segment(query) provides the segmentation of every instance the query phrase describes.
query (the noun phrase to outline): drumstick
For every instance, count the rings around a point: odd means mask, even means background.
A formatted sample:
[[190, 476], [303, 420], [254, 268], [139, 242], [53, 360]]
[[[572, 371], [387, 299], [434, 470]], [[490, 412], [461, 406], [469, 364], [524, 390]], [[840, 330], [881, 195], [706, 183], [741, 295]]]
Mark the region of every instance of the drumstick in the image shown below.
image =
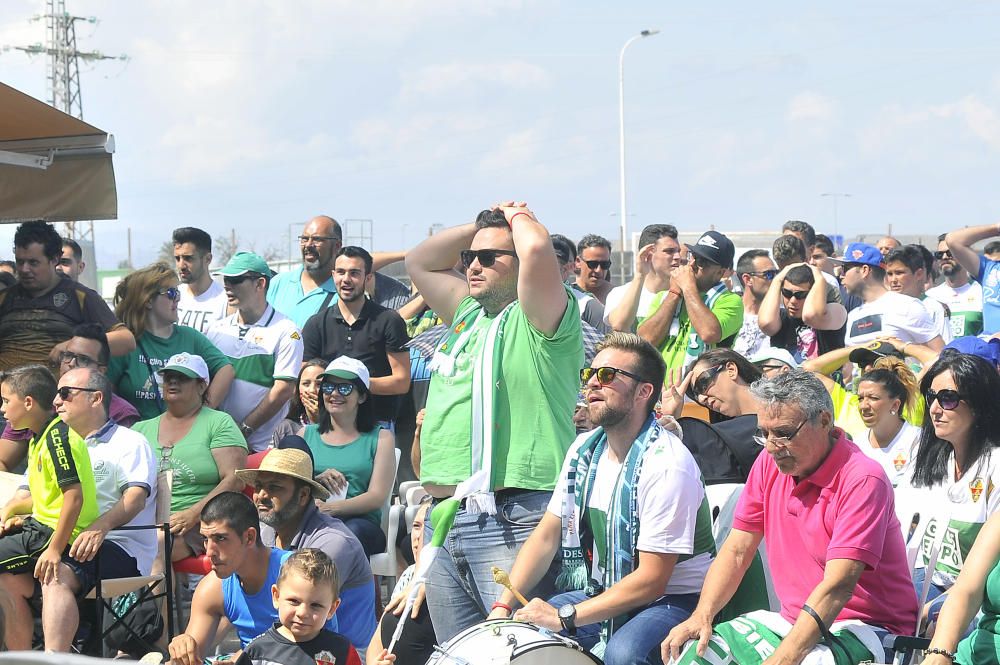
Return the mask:
[[507, 573], [498, 567], [494, 566], [491, 570], [495, 583], [503, 586], [513, 593], [522, 606], [526, 606], [529, 601], [513, 586]]

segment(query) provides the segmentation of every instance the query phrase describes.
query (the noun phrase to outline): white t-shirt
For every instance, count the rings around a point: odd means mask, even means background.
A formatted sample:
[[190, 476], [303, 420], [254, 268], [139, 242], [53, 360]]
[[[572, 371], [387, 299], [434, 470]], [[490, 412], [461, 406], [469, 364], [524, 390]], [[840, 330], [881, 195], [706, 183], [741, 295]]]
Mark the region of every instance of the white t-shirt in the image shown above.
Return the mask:
[[888, 478], [894, 487], [898, 486], [905, 478], [907, 471], [906, 467], [916, 450], [916, 445], [920, 435], [921, 429], [903, 420], [902, 426], [892, 441], [884, 448], [877, 448], [872, 445], [870, 436], [871, 432], [870, 428], [865, 430], [864, 435], [855, 442], [866, 455], [880, 463], [885, 471]]
[[899, 293], [888, 291], [884, 295], [869, 303], [865, 303], [850, 311], [848, 315], [845, 342], [847, 346], [863, 344], [879, 337], [894, 336], [905, 342], [926, 343], [938, 335], [938, 330], [928, 311], [919, 300]]
[[953, 338], [969, 335], [978, 335], [983, 330], [983, 293], [982, 286], [977, 282], [970, 281], [964, 285], [954, 289], [945, 282], [926, 291], [926, 296], [947, 305], [951, 313], [951, 332]]
[[896, 510], [904, 530], [904, 537], [910, 527], [914, 513], [919, 514], [920, 520], [908, 546], [919, 544], [920, 550], [916, 563], [917, 567], [925, 566], [938, 531], [938, 525], [948, 519], [948, 529], [943, 538], [933, 579], [934, 583], [943, 587], [950, 587], [961, 570], [975, 540], [986, 520], [1000, 508], [1000, 454], [985, 454], [976, 464], [970, 467], [958, 481], [950, 482], [954, 475], [954, 454], [949, 457], [944, 481], [933, 487], [912, 487], [912, 461], [905, 470], [905, 478], [896, 489]]
[[181, 283], [178, 287], [181, 295], [177, 308], [178, 312], [178, 324], [194, 328], [204, 334], [212, 323], [226, 317], [228, 304], [223, 286], [214, 280], [210, 287], [204, 292], [197, 296], [193, 295], [188, 284]]
[[770, 337], [761, 330], [758, 323], [758, 315], [749, 313], [745, 311], [742, 325], [733, 344], [733, 350], [748, 358], [771, 346]]
[[[145, 436], [130, 429], [112, 423], [86, 439], [94, 476], [98, 508], [101, 515], [105, 514], [119, 501], [127, 488], [136, 486], [145, 488], [148, 492], [145, 507], [125, 526], [140, 525], [153, 525], [155, 521], [157, 463], [151, 447]], [[152, 529], [144, 530], [109, 531], [106, 538], [118, 545], [137, 561], [137, 566], [141, 575], [149, 575], [157, 550], [157, 531]]]
[[930, 315], [936, 331], [945, 344], [951, 342], [953, 338], [949, 314], [941, 303], [937, 300], [933, 298], [924, 298], [921, 302]]
[[[296, 382], [303, 355], [303, 344], [300, 331], [290, 319], [268, 305], [258, 321], [248, 326], [241, 326], [238, 313], [212, 324], [206, 333], [207, 338], [232, 361], [236, 376], [228, 394], [220, 407], [239, 424], [254, 410], [278, 379]], [[269, 447], [274, 429], [287, 415], [288, 405], [287, 401], [269, 420], [257, 427], [247, 441], [252, 453]]]
[[[606, 324], [610, 325], [609, 316], [621, 303], [625, 295], [628, 285], [614, 287], [609, 293], [605, 301], [604, 320]], [[648, 316], [648, 311], [658, 292], [648, 291], [644, 284], [641, 290], [637, 309], [636, 318], [643, 318]]]
[[[644, 456], [637, 489], [639, 530], [636, 549], [647, 552], [692, 555], [698, 547], [714, 547], [714, 543], [695, 543], [698, 527], [711, 538], [711, 516], [707, 510], [698, 512], [706, 498], [700, 471], [694, 459], [679, 438], [665, 431], [658, 439], [650, 444]], [[675, 566], [664, 593], [683, 594], [700, 592], [711, 560], [711, 553], [704, 551], [689, 558], [681, 557]], [[606, 451], [599, 460], [590, 499], [588, 515], [604, 520], [611, 505], [615, 484], [624, 465], [611, 460]], [[567, 471], [576, 451], [593, 433], [587, 432], [578, 436], [566, 458], [547, 510], [560, 518], [567, 489]], [[604, 553], [606, 549], [604, 524], [597, 525], [591, 520], [594, 542], [593, 579], [602, 580]], [[699, 518], [708, 523], [698, 525]]]

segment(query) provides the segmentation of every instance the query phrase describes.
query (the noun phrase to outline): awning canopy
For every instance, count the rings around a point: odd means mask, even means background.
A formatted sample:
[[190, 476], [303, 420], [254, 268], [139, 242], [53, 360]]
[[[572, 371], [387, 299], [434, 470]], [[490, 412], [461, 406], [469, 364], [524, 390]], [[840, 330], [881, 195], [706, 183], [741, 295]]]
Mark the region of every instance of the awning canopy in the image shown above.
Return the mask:
[[0, 223], [17, 223], [37, 219], [58, 222], [117, 218], [117, 199], [112, 157], [114, 146], [113, 136], [0, 82]]

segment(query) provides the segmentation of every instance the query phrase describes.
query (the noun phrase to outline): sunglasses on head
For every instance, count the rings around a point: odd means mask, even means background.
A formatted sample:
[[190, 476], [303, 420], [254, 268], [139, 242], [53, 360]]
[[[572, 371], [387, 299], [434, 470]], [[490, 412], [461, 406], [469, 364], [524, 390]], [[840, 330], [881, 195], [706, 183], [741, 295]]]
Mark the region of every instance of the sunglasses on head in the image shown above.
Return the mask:
[[60, 399], [64, 401], [69, 400], [72, 393], [72, 391], [93, 392], [100, 392], [98, 389], [92, 388], [66, 386], [58, 388], [56, 392]]
[[791, 299], [804, 300], [807, 296], [809, 292], [808, 290], [794, 290], [783, 288], [782, 287], [781, 292], [784, 297]]
[[601, 367], [597, 368], [589, 367], [580, 370], [581, 383], [585, 385], [589, 383], [592, 377], [596, 375], [598, 382], [602, 387], [611, 384], [619, 373], [620, 374], [627, 376], [639, 382], [643, 382], [642, 377], [628, 371], [611, 367]]
[[478, 260], [480, 265], [485, 268], [492, 266], [496, 261], [497, 257], [502, 255], [516, 257], [516, 253], [511, 250], [490, 249], [470, 250], [462, 250], [460, 254], [461, 262], [465, 268], [470, 268], [474, 260]]
[[176, 287], [169, 287], [171, 288], [164, 289], [157, 292], [158, 295], [166, 296], [169, 299], [173, 301], [179, 301], [181, 295], [179, 289]]
[[687, 392], [687, 396], [694, 401], [698, 401], [698, 396], [704, 395], [707, 391], [715, 382], [718, 376], [726, 366], [726, 362], [714, 367], [707, 369], [694, 379], [690, 385]]
[[936, 399], [941, 408], [948, 411], [956, 409], [965, 397], [954, 390], [947, 389], [939, 391], [928, 390], [925, 398], [928, 409]]
[[582, 262], [587, 265], [590, 270], [598, 270], [598, 269], [606, 271], [609, 270], [612, 264], [611, 260], [602, 261], [604, 260], [585, 260]]
[[944, 250], [942, 251], [938, 251], [934, 252], [934, 256], [936, 260], [941, 260], [945, 258], [953, 258], [953, 254], [948, 250]]
[[345, 397], [353, 393], [356, 387], [353, 383], [335, 383], [325, 382], [321, 384], [320, 389], [321, 393], [325, 395], [331, 395], [336, 392]]

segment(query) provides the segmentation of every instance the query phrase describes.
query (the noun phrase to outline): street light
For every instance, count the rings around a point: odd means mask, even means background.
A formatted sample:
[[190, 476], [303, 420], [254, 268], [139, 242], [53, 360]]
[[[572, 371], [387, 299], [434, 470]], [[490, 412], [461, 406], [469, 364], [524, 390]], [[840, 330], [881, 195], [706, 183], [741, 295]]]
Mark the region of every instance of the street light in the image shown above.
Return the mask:
[[621, 50], [619, 61], [619, 76], [620, 148], [620, 241], [621, 245], [619, 270], [621, 281], [624, 285], [625, 277], [625, 259], [627, 228], [626, 199], [625, 154], [625, 118], [624, 95], [624, 58], [626, 50], [632, 43], [640, 39], [658, 34], [660, 30], [645, 30], [626, 41]]
[[[848, 193], [833, 192], [821, 193], [821, 197], [830, 197], [833, 201], [833, 216], [834, 234], [835, 238], [839, 238], [838, 223], [838, 206], [837, 202], [839, 198], [850, 198], [852, 195]], [[835, 249], [841, 249], [836, 247], [835, 247]]]

